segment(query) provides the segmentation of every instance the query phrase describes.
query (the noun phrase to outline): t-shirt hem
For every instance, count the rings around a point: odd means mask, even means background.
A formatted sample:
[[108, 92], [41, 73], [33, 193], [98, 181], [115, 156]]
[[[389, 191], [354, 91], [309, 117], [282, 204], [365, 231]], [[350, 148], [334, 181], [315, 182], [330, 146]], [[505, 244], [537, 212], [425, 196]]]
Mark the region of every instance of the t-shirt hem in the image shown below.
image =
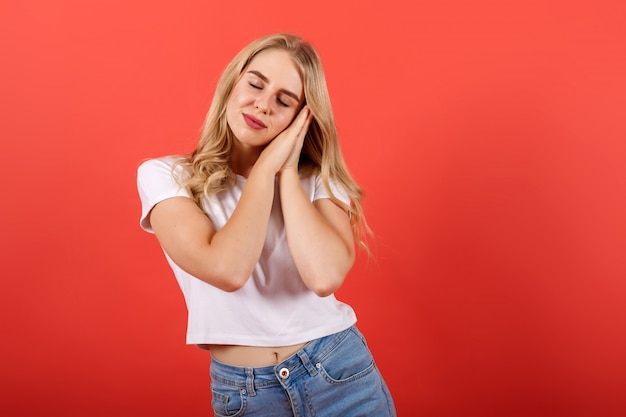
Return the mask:
[[356, 324], [357, 320], [355, 317], [353, 320], [343, 322], [339, 325], [309, 332], [298, 331], [296, 337], [290, 338], [273, 337], [269, 338], [261, 335], [256, 335], [252, 337], [249, 335], [227, 335], [187, 334], [186, 344], [191, 345], [207, 345], [211, 344], [226, 345], [233, 345], [263, 347], [290, 346], [311, 341], [340, 332]]

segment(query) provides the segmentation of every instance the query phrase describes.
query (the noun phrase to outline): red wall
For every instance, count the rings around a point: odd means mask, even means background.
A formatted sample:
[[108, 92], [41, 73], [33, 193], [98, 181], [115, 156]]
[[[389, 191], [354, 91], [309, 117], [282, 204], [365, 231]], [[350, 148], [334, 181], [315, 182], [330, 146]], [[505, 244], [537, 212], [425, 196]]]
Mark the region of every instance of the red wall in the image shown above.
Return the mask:
[[355, 306], [364, 332], [393, 393], [401, 416], [626, 416], [626, 256], [626, 7], [623, 1], [386, 1], [377, 6], [365, 1], [265, 2], [190, 2], [22, 0], [0, 5], [0, 134], [2, 138], [0, 242], [2, 257], [2, 320], [0, 414], [8, 416], [208, 416], [208, 354], [184, 345], [185, 309], [182, 297], [154, 238], [140, 230], [134, 171], [143, 158], [188, 151], [193, 147], [219, 73], [236, 51], [256, 36], [282, 30], [298, 32], [316, 44], [325, 63], [345, 155], [355, 177], [369, 193], [365, 208], [376, 235], [376, 262], [361, 257], [338, 296]]

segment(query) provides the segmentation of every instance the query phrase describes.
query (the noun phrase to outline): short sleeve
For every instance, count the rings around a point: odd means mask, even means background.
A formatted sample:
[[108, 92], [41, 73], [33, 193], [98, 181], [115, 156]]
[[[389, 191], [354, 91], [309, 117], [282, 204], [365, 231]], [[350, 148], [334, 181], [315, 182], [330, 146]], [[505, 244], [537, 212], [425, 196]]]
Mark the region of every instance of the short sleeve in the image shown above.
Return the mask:
[[149, 220], [149, 213], [156, 204], [166, 199], [179, 196], [190, 197], [189, 193], [182, 187], [178, 184], [177, 180], [180, 176], [183, 168], [179, 166], [172, 173], [172, 166], [176, 159], [171, 158], [163, 158], [147, 160], [139, 166], [137, 174], [137, 185], [142, 207], [140, 222], [140, 226], [147, 232], [154, 233]]
[[[350, 198], [343, 188], [336, 182], [331, 179], [329, 182], [332, 192], [336, 198], [347, 205], [350, 205]], [[330, 194], [324, 185], [321, 176], [317, 175], [315, 179], [315, 190], [314, 194], [313, 201], [324, 198], [330, 198]]]

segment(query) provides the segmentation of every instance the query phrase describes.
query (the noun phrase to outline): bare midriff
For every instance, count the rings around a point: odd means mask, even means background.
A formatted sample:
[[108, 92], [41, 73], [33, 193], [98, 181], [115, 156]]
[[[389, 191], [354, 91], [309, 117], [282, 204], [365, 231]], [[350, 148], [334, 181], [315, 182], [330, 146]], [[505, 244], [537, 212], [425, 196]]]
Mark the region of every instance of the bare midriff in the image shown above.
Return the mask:
[[212, 357], [218, 361], [229, 365], [243, 367], [259, 367], [276, 365], [290, 357], [306, 345], [306, 343], [296, 344], [296, 345], [276, 347], [260, 347], [232, 345], [204, 345], [200, 347], [210, 350]]

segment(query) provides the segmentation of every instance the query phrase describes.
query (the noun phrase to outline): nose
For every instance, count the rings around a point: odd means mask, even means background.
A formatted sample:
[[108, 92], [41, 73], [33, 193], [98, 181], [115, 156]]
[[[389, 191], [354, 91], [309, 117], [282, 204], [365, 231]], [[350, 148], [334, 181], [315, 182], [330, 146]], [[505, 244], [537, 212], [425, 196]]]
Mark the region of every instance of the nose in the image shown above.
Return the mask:
[[262, 94], [264, 95], [259, 95], [256, 99], [255, 103], [255, 107], [260, 111], [264, 113], [268, 111], [269, 109], [269, 102], [270, 98], [269, 95]]

